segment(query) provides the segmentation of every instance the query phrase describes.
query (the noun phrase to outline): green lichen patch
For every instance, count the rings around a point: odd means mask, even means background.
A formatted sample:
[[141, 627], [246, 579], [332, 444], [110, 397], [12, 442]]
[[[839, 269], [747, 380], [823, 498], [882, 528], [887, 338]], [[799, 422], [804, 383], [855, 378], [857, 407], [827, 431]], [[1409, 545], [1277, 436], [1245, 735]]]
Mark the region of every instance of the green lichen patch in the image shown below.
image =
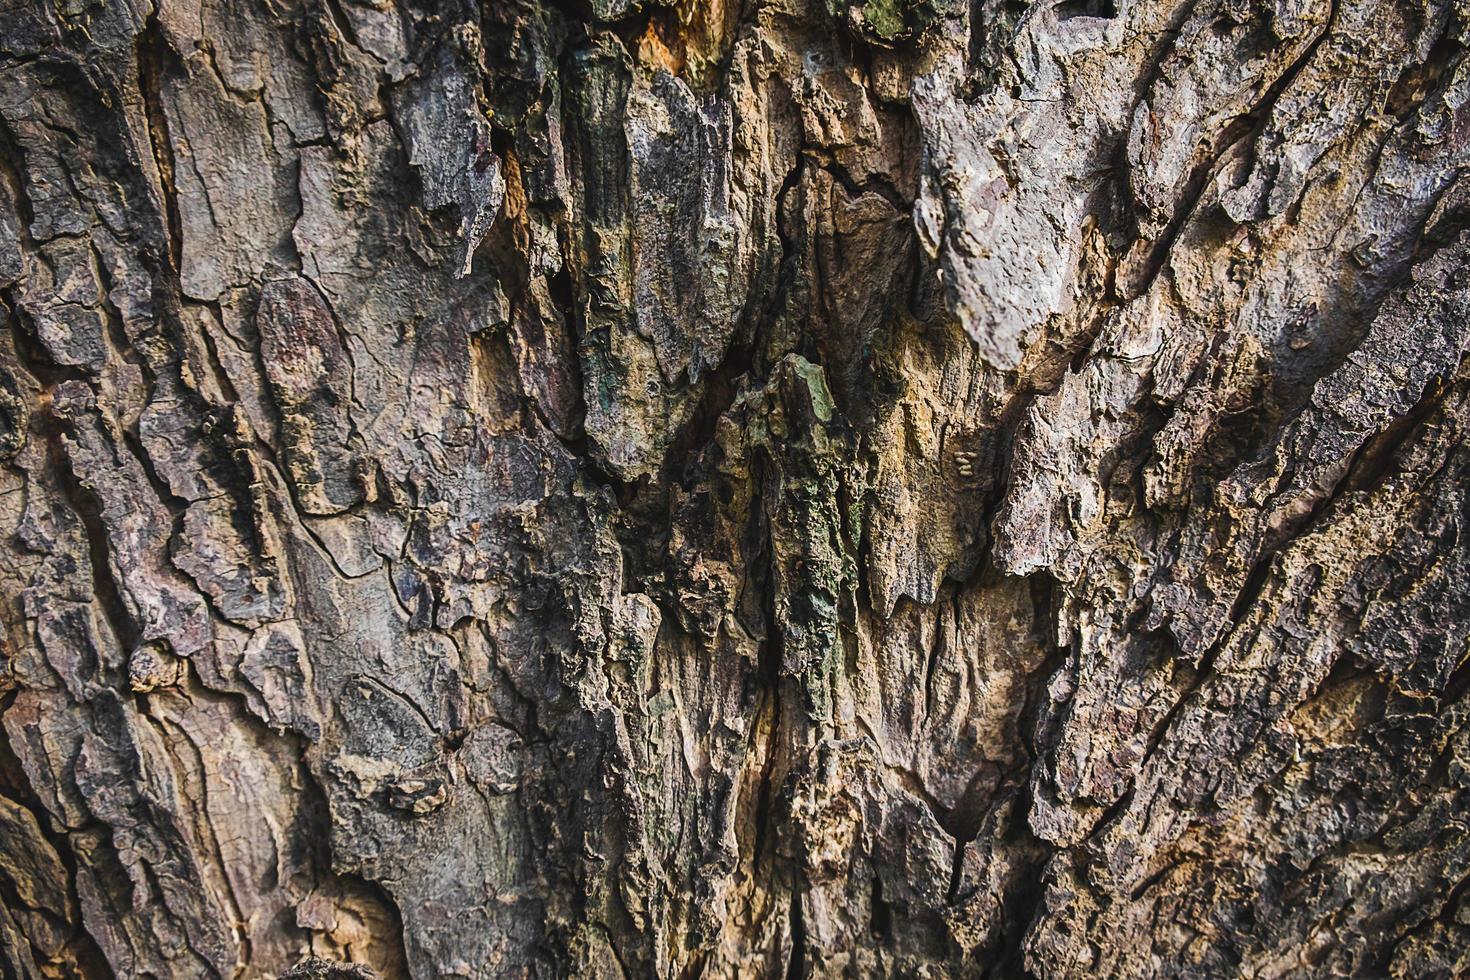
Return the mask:
[[891, 46], [916, 39], [956, 10], [955, 0], [828, 0], [828, 7], [833, 16], [862, 40], [882, 46]]

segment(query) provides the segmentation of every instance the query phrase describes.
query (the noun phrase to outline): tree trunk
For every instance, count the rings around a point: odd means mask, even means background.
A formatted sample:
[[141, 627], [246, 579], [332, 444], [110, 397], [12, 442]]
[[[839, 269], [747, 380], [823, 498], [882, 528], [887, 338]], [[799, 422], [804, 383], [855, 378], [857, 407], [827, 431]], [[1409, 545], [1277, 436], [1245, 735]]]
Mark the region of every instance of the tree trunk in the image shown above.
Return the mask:
[[7, 977], [1136, 977], [1439, 976], [1470, 969], [1470, 322], [1470, 75], [1467, 0], [159, 0], [8, 0], [0, 22], [0, 880], [0, 975]]

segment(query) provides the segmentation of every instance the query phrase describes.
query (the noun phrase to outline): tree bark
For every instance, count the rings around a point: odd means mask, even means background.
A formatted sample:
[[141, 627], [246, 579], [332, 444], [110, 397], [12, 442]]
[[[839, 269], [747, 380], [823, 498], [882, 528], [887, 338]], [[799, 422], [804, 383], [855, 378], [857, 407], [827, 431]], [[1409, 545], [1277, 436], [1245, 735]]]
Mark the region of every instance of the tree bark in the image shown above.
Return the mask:
[[1470, 241], [1470, 80], [1464, 0], [159, 0], [9, 0], [0, 19], [0, 975], [47, 977], [1450, 977], [1470, 970]]

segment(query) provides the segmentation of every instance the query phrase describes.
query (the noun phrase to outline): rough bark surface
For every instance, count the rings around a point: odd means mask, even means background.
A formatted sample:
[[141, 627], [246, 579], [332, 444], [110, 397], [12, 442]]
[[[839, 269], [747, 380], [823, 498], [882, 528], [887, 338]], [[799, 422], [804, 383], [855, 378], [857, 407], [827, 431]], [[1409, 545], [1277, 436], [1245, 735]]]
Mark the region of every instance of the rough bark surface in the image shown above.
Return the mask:
[[1454, 976], [1470, 967], [1470, 255], [1470, 76], [1463, 0], [163, 0], [0, 0], [0, 975], [33, 978]]

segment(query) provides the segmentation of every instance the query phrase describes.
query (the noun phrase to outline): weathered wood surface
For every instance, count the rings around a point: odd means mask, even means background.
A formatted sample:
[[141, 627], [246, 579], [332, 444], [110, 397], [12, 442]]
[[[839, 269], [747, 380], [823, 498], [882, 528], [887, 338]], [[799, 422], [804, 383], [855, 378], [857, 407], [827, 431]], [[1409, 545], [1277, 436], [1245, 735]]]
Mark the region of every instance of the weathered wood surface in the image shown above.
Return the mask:
[[1470, 3], [1445, 0], [161, 0], [4, 0], [0, 16], [0, 973], [7, 977], [823, 977], [1441, 976], [1470, 970], [1470, 445], [1470, 190]]

